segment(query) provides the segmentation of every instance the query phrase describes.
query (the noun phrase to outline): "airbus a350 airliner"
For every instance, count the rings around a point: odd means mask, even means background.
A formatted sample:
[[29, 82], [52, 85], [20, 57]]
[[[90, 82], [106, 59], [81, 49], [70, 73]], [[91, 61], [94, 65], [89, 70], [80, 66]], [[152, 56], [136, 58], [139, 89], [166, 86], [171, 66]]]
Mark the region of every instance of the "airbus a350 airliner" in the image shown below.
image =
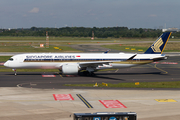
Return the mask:
[[[9, 67], [7, 68], [17, 69], [22, 68], [22, 69], [26, 68], [39, 69], [59, 69], [64, 74], [70, 75], [71, 74], [78, 74], [79, 71], [84, 70], [88, 71], [90, 75], [94, 72], [101, 69], [120, 68], [131, 67], [139, 65], [146, 64], [156, 61], [162, 60], [166, 58], [166, 56], [162, 54], [163, 51], [171, 34], [171, 32], [167, 32], [165, 33], [164, 33], [148, 48], [146, 52], [142, 54], [126, 53], [121, 53], [123, 52], [117, 53], [66, 53], [35, 53], [21, 54], [15, 55], [5, 62], [4, 66]], [[15, 74], [16, 76], [16, 71]]]

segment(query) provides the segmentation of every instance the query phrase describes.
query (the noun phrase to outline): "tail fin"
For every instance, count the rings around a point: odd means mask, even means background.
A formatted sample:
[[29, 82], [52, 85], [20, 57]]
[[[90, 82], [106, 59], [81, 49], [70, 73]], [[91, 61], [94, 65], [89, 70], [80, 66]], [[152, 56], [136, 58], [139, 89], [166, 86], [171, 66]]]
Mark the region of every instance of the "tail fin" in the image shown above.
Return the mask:
[[167, 42], [169, 39], [171, 35], [171, 32], [166, 32], [164, 33], [150, 46], [144, 54], [162, 54], [163, 51], [167, 43]]

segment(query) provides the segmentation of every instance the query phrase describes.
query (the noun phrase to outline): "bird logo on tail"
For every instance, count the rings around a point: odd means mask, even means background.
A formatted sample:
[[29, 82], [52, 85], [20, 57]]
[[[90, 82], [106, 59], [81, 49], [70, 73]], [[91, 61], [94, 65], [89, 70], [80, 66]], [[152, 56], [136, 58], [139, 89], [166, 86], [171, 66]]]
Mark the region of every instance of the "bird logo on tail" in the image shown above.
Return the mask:
[[161, 49], [160, 48], [163, 43], [163, 41], [161, 37], [156, 43], [152, 46], [151, 47], [154, 52], [161, 52]]

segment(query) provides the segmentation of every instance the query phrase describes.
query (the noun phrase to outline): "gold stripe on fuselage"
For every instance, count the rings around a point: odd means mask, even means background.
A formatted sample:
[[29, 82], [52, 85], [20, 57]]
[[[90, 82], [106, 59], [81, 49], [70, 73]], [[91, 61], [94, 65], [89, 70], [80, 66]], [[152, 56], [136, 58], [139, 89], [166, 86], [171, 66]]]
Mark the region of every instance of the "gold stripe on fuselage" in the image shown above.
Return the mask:
[[104, 60], [98, 60], [100, 61], [96, 60], [97, 61], [91, 60], [76, 60], [78, 61], [70, 60], [54, 60], [56, 61], [50, 60], [30, 60], [28, 61], [23, 61], [26, 62], [46, 62], [57, 63], [55, 62], [62, 63], [75, 63], [79, 62], [77, 63], [82, 62], [103, 62], [107, 61], [107, 63], [110, 62], [108, 63], [121, 64], [145, 64], [153, 62], [153, 60], [131, 60], [123, 61], [111, 62], [106, 60], [102, 61]]

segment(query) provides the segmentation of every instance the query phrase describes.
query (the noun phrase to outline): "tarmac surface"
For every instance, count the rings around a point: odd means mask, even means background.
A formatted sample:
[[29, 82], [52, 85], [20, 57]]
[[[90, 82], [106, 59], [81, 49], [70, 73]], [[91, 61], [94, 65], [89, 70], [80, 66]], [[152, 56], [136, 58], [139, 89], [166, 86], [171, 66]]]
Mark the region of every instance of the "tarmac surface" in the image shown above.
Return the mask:
[[[111, 70], [102, 72], [95, 72], [96, 76], [92, 77], [86, 76], [63, 76], [58, 73], [44, 73], [38, 72], [34, 73], [26, 72], [18, 72], [18, 76], [14, 76], [14, 72], [0, 72], [0, 120], [35, 120], [39, 119], [48, 120], [73, 120], [72, 113], [82, 113], [105, 112], [136, 112], [138, 116], [138, 120], [176, 120], [180, 119], [180, 89], [156, 89], [152, 88], [146, 89], [131, 89], [115, 88], [111, 89], [106, 87], [102, 88], [94, 87], [90, 88], [80, 87], [67, 87], [62, 85], [67, 84], [72, 84], [93, 83], [93, 84], [102, 82], [109, 83], [134, 82], [140, 82], [171, 81], [180, 81], [180, 75], [179, 73], [180, 69], [180, 61], [179, 56], [173, 56], [175, 57], [170, 57], [166, 60], [158, 62], [132, 68]], [[100, 103], [99, 100], [118, 100], [128, 108], [107, 108]], [[64, 100], [56, 101], [53, 96], [53, 94], [71, 94], [74, 100]], [[78, 98], [76, 94], [81, 94], [94, 108], [89, 108]], [[159, 99], [163, 100], [161, 103]]]
[[[1, 72], [0, 74], [1, 78], [0, 83], [0, 87], [17, 87], [17, 85], [21, 85], [21, 87], [26, 87], [31, 88], [31, 87], [35, 88], [50, 89], [68, 89], [73, 87], [65, 87], [64, 84], [84, 84], [91, 83], [95, 84], [96, 82], [99, 83], [105, 82], [106, 83], [115, 83], [113, 84], [124, 82], [152, 82], [173, 81], [179, 81], [180, 79], [180, 73], [179, 75], [180, 67], [180, 56], [173, 56], [175, 57], [170, 57], [166, 60], [165, 60], [158, 62], [140, 66], [134, 67], [133, 68], [117, 69], [100, 72], [95, 72], [95, 76], [83, 76], [79, 75], [71, 76], [67, 76], [59, 74], [57, 69], [57, 73], [49, 72], [51, 73], [39, 72], [33, 72], [35, 73], [29, 72], [18, 72], [18, 68], [17, 71], [17, 76], [14, 76], [14, 72]], [[31, 84], [37, 84], [35, 85], [31, 86], [33, 85]]]

